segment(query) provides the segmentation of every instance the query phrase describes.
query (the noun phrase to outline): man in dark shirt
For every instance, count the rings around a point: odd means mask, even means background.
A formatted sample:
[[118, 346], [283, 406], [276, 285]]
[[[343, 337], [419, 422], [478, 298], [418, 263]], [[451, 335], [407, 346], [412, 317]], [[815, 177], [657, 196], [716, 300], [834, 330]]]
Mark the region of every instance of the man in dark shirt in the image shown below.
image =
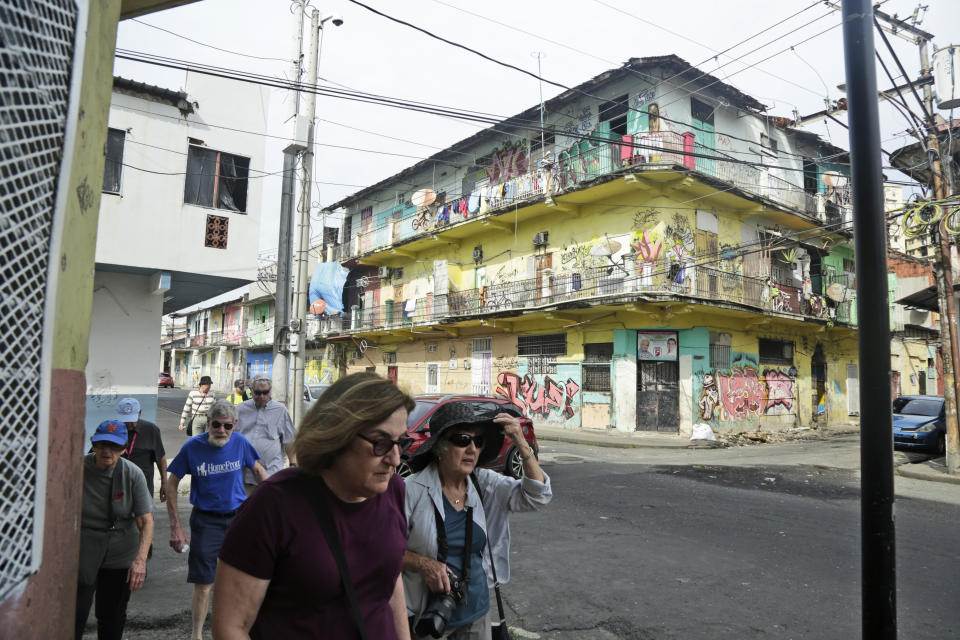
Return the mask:
[[134, 398], [125, 398], [118, 403], [118, 413], [117, 420], [125, 424], [128, 431], [128, 437], [123, 456], [138, 466], [144, 474], [151, 498], [154, 494], [154, 474], [153, 467], [155, 464], [160, 474], [159, 497], [161, 502], [166, 501], [166, 476], [167, 462], [160, 432], [157, 426], [153, 423], [139, 419], [142, 412], [139, 402]]

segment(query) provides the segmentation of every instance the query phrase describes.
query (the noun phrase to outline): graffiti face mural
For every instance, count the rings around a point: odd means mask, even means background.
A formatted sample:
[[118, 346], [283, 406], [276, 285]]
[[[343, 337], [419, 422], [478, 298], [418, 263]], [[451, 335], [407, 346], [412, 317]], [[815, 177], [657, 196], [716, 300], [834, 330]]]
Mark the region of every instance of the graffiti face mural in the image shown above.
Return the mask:
[[700, 411], [700, 419], [704, 421], [715, 419], [728, 422], [743, 421], [766, 415], [782, 415], [795, 413], [795, 393], [796, 381], [787, 373], [768, 368], [761, 373], [751, 365], [736, 366], [729, 371], [719, 371], [703, 374], [701, 391], [698, 404]]
[[574, 399], [580, 389], [579, 385], [570, 378], [562, 385], [553, 380], [548, 374], [544, 376], [542, 385], [538, 383], [534, 376], [527, 374], [521, 379], [518, 374], [511, 372], [501, 372], [498, 376], [498, 387], [495, 393], [513, 403], [523, 410], [524, 415], [531, 418], [537, 417], [545, 419], [556, 413], [565, 420], [574, 417]]

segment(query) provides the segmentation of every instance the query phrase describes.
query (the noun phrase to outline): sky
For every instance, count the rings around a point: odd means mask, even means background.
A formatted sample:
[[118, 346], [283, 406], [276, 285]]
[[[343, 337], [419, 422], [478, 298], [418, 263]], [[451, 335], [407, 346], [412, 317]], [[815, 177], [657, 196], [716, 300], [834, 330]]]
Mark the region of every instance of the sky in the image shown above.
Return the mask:
[[[813, 113], [844, 95], [837, 87], [845, 82], [840, 11], [814, 0], [674, 0], [664, 3], [639, 3], [626, 0], [488, 0], [479, 3], [460, 0], [365, 0], [366, 5], [535, 74], [540, 63], [542, 77], [572, 87], [631, 58], [674, 54], [768, 105], [770, 114], [789, 117]], [[535, 78], [501, 66], [375, 14], [349, 0], [330, 0], [312, 5], [322, 13], [342, 17], [342, 26], [325, 23], [318, 75], [321, 83], [507, 117], [539, 103], [541, 86]], [[318, 95], [315, 169], [311, 200], [317, 210], [386, 177], [478, 131], [483, 125]], [[207, 0], [120, 23], [116, 47], [288, 80], [294, 28], [290, 2], [283, 0]], [[960, 43], [960, 1], [926, 0], [920, 28], [933, 33], [935, 47]], [[272, 88], [268, 131], [251, 133], [251, 144], [265, 144], [267, 172], [281, 171], [283, 141], [255, 134], [282, 135], [290, 98], [286, 90]], [[264, 177], [260, 240], [261, 258], [276, 257], [282, 176]], [[178, 90], [185, 86], [185, 72], [117, 59], [115, 75]], [[906, 119], [890, 106], [881, 103], [881, 140], [887, 152], [913, 142]], [[887, 35], [909, 76], [916, 78], [920, 66], [917, 46], [896, 36]], [[848, 149], [848, 131], [836, 123], [823, 120], [804, 128]], [[887, 0], [880, 9], [903, 18], [912, 15], [917, 1]], [[875, 44], [899, 84], [899, 71], [877, 34]], [[544, 100], [563, 91], [543, 83]], [[878, 65], [878, 88], [892, 86]], [[312, 233], [321, 233], [318, 213]]]

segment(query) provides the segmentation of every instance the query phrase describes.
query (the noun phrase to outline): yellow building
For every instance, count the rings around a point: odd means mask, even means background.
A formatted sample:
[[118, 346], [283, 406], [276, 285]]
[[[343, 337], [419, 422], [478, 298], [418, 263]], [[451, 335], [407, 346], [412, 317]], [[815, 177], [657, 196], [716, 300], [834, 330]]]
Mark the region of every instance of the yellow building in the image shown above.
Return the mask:
[[416, 393], [497, 395], [510, 399], [536, 421], [569, 427], [678, 432], [704, 421], [717, 430], [778, 430], [814, 424], [847, 423], [856, 413], [857, 354], [852, 233], [846, 153], [765, 113], [763, 104], [708, 75], [687, 86], [647, 78], [670, 78], [692, 67], [675, 56], [632, 60], [545, 104], [546, 128], [540, 131], [538, 107], [519, 114], [328, 208], [344, 215], [343, 235], [327, 257], [349, 267], [343, 317], [321, 320], [318, 340], [336, 347], [329, 366], [343, 373], [375, 369]]

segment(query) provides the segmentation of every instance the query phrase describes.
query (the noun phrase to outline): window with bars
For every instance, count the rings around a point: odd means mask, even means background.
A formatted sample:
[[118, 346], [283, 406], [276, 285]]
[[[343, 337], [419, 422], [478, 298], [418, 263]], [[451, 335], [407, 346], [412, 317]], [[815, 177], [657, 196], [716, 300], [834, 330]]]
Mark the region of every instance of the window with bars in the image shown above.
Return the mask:
[[584, 364], [582, 367], [582, 373], [583, 391], [594, 392], [611, 392], [611, 365], [607, 363], [605, 364]]
[[484, 338], [473, 338], [472, 343], [472, 353], [487, 353], [492, 351], [492, 337], [486, 337]]
[[728, 333], [718, 333], [710, 332], [709, 356], [710, 368], [715, 369], [726, 370], [730, 368], [731, 364], [731, 348], [732, 336]]
[[518, 336], [518, 356], [561, 355], [566, 355], [566, 333], [559, 333], [557, 334], [547, 334], [524, 336]]
[[108, 133], [106, 147], [104, 176], [101, 190], [105, 193], [116, 194], [120, 194], [125, 136], [125, 131], [119, 129], [109, 128]]
[[794, 345], [792, 341], [759, 338], [759, 363], [793, 365]]
[[188, 204], [229, 210], [239, 212], [246, 212], [248, 179], [250, 164], [249, 158], [221, 152], [197, 145], [189, 145], [184, 196], [184, 202]]
[[589, 363], [611, 362], [613, 354], [613, 342], [606, 343], [584, 343], [584, 362]]

